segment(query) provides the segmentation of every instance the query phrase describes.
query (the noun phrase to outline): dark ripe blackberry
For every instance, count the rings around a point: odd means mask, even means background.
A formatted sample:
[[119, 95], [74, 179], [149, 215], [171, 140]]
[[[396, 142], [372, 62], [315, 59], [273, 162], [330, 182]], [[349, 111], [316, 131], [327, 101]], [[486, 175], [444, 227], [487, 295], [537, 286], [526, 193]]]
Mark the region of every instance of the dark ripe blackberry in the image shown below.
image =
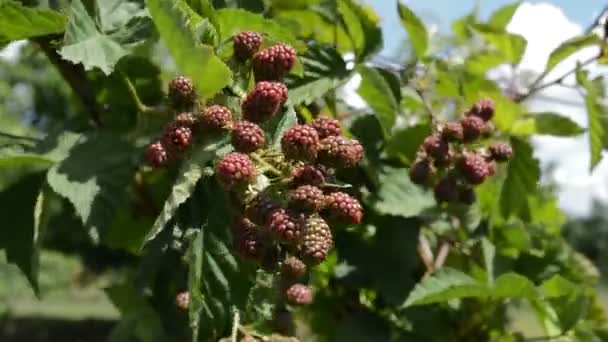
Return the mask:
[[241, 121], [236, 123], [231, 132], [231, 142], [236, 151], [247, 153], [253, 152], [263, 147], [265, 143], [265, 139], [264, 132], [261, 127], [254, 123], [246, 121]]
[[183, 76], [179, 76], [169, 82], [168, 87], [168, 94], [170, 101], [172, 105], [179, 108], [192, 106], [196, 100], [196, 92], [193, 85], [192, 81], [190, 79]]
[[435, 169], [433, 163], [427, 158], [419, 158], [412, 164], [409, 172], [410, 180], [414, 183], [420, 185], [428, 185], [432, 179], [435, 173]]
[[330, 136], [342, 136], [342, 128], [341, 124], [338, 120], [329, 118], [330, 117], [322, 116], [311, 122], [311, 126], [316, 130], [321, 140]]
[[310, 165], [304, 165], [295, 168], [292, 173], [292, 184], [297, 186], [302, 185], [310, 185], [318, 187], [322, 186], [325, 182], [325, 176], [324, 172], [317, 167]]
[[155, 168], [165, 165], [168, 160], [168, 154], [165, 148], [160, 141], [158, 141], [148, 145], [145, 152], [145, 159], [147, 164], [152, 167]]
[[281, 277], [291, 280], [296, 280], [305, 276], [307, 271], [307, 267], [305, 263], [297, 257], [293, 256], [288, 256], [283, 262], [281, 266]]
[[288, 159], [304, 161], [311, 161], [316, 158], [319, 147], [319, 139], [318, 134], [315, 129], [308, 125], [297, 125], [286, 130], [281, 140], [282, 151], [286, 158]]
[[503, 142], [499, 142], [489, 146], [488, 150], [492, 159], [498, 162], [505, 162], [511, 159], [513, 154], [512, 147], [508, 144]]
[[[292, 313], [285, 308], [276, 307], [273, 313], [272, 322], [271, 322], [273, 330], [278, 333], [285, 336], [290, 336], [294, 335], [295, 326], [293, 317]], [[299, 342], [296, 340], [290, 340], [284, 342]]]
[[349, 224], [358, 224], [362, 221], [363, 212], [362, 208], [358, 200], [351, 196], [342, 192], [335, 192], [326, 196], [326, 208], [327, 212], [331, 217]]
[[288, 196], [289, 200], [289, 207], [295, 210], [301, 211], [305, 213], [312, 213], [317, 212], [324, 208], [325, 202], [325, 196], [322, 191], [318, 188], [314, 186], [308, 185], [302, 185], [295, 189], [290, 191]]
[[162, 143], [168, 150], [172, 152], [181, 153], [187, 150], [191, 146], [193, 139], [192, 129], [184, 126], [175, 126], [171, 124], [166, 127], [163, 133], [163, 139]]
[[485, 122], [481, 118], [477, 116], [471, 115], [464, 118], [460, 120], [463, 130], [463, 138], [464, 142], [472, 142], [478, 139], [483, 135], [486, 128]]
[[183, 112], [175, 116], [173, 120], [172, 125], [176, 127], [180, 126], [187, 127], [191, 129], [194, 129], [197, 123], [196, 119], [191, 113], [187, 112]]
[[269, 232], [282, 242], [290, 244], [297, 242], [301, 235], [304, 228], [304, 215], [284, 208], [276, 208], [269, 213], [268, 228]]
[[264, 194], [259, 194], [250, 204], [247, 209], [247, 216], [250, 220], [259, 225], [263, 226], [267, 226], [269, 223], [270, 215], [274, 209], [278, 208], [278, 205], [268, 196]]
[[235, 55], [236, 59], [242, 62], [247, 60], [251, 58], [259, 49], [263, 41], [263, 37], [261, 33], [250, 31], [245, 31], [237, 34], [233, 37], [234, 57]]
[[434, 194], [435, 198], [438, 203], [449, 203], [456, 202], [459, 197], [459, 188], [456, 179], [449, 175], [442, 179], [435, 185], [434, 190]]
[[449, 145], [439, 134], [434, 134], [427, 137], [424, 141], [422, 146], [424, 150], [438, 163], [443, 163], [449, 160], [450, 155], [449, 150]]
[[474, 185], [478, 185], [484, 182], [490, 171], [488, 168], [488, 164], [484, 158], [478, 154], [467, 152], [469, 153], [464, 153], [458, 164], [458, 167], [461, 173], [468, 183]]
[[268, 243], [267, 247], [264, 251], [261, 261], [261, 266], [264, 271], [271, 273], [277, 272], [279, 268], [281, 260], [281, 252], [278, 245]]
[[311, 288], [305, 285], [301, 284], [294, 284], [285, 290], [285, 294], [284, 294], [286, 302], [293, 305], [308, 305], [312, 303], [314, 298], [313, 293]]
[[282, 79], [287, 75], [294, 65], [296, 61], [296, 51], [290, 46], [286, 44], [277, 44], [261, 51], [255, 54], [253, 58], [253, 70], [256, 81], [266, 81], [271, 80], [278, 81]]
[[464, 137], [463, 132], [463, 128], [460, 122], [454, 121], [450, 122], [447, 122], [444, 126], [442, 132], [442, 138], [447, 141], [457, 142], [462, 141]]
[[203, 128], [213, 130], [219, 130], [227, 128], [230, 124], [232, 119], [232, 115], [231, 111], [227, 108], [223, 106], [219, 105], [212, 105], [201, 110], [199, 118], [200, 123]]
[[329, 136], [321, 141], [318, 156], [318, 162], [328, 167], [339, 168], [348, 168], [355, 167], [361, 160], [363, 156], [363, 148], [359, 142], [354, 139], [350, 139], [340, 136]]
[[236, 253], [244, 259], [252, 261], [260, 262], [268, 246], [268, 243], [264, 237], [258, 226], [246, 218], [240, 216], [234, 223], [232, 227], [233, 245]]
[[334, 244], [330, 228], [326, 221], [316, 215], [314, 215], [307, 218], [303, 234], [300, 242], [298, 246], [298, 252], [301, 259], [306, 263], [310, 265], [317, 265], [323, 262], [326, 258]]
[[283, 84], [278, 82], [266, 82], [264, 81], [256, 83], [254, 89], [247, 94], [243, 100], [241, 107], [242, 107], [242, 113], [245, 120], [259, 124], [269, 120], [278, 112], [287, 99], [288, 95], [287, 87]]
[[467, 187], [460, 190], [458, 198], [460, 202], [461, 203], [467, 205], [471, 205], [475, 203], [476, 201], [476, 194], [473, 188], [469, 187]]
[[490, 99], [486, 98], [485, 99], [481, 99], [476, 102], [471, 108], [467, 114], [470, 115], [480, 117], [484, 121], [490, 121], [493, 117], [495, 113], [495, 109], [496, 107], [494, 101]]
[[183, 311], [188, 311], [190, 300], [189, 292], [188, 291], [185, 291], [178, 293], [175, 298], [175, 304], [178, 310]]
[[222, 184], [229, 188], [239, 185], [247, 184], [253, 181], [256, 175], [256, 171], [255, 166], [251, 159], [247, 155], [236, 152], [232, 152], [225, 155], [216, 165], [215, 171]]

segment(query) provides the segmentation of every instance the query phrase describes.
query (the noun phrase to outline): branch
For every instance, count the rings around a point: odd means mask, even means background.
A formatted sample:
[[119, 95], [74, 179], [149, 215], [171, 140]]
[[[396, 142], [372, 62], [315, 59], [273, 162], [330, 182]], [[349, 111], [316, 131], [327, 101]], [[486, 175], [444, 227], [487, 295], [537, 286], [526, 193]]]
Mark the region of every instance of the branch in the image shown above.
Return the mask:
[[3, 137], [11, 139], [21, 140], [25, 140], [27, 141], [36, 143], [42, 141], [42, 139], [37, 138], [33, 137], [23, 136], [13, 134], [1, 131], [0, 132], [0, 137]]
[[64, 79], [69, 85], [73, 91], [80, 99], [85, 109], [89, 114], [93, 122], [96, 127], [102, 127], [103, 125], [101, 118], [102, 109], [97, 102], [94, 90], [86, 74], [84, 67], [80, 64], [74, 64], [63, 59], [56, 51], [53, 41], [61, 39], [61, 35], [48, 35], [42, 37], [34, 38], [33, 41], [37, 43], [50, 61], [57, 69]]
[[434, 125], [436, 121], [435, 116], [433, 112], [432, 107], [428, 100], [424, 94], [423, 90], [417, 87], [413, 87], [415, 91], [421, 99], [427, 112], [428, 112], [430, 118], [431, 124], [434, 128]]

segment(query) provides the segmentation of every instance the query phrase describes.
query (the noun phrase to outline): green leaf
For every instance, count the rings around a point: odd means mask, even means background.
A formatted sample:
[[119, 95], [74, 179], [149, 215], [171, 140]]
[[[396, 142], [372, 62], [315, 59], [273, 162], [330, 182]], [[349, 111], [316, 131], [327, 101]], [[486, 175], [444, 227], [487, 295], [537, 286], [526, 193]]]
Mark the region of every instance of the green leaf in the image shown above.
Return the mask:
[[561, 62], [578, 51], [586, 47], [599, 44], [602, 40], [595, 34], [586, 34], [588, 35], [578, 36], [570, 39], [566, 41], [556, 48], [550, 55], [545, 68], [544, 74], [548, 74], [551, 70]]
[[488, 296], [490, 292], [486, 285], [455, 269], [445, 267], [436, 273], [421, 280], [410, 294], [404, 305], [405, 307], [435, 303], [446, 302], [450, 300], [457, 299], [475, 297], [479, 298]]
[[355, 53], [358, 61], [362, 61], [371, 56], [382, 47], [382, 32], [379, 26], [379, 20], [373, 11], [356, 3], [354, 0], [338, 0], [338, 10], [341, 15], [342, 22], [345, 30], [348, 34], [355, 48]]
[[291, 127], [295, 126], [297, 123], [297, 115], [293, 107], [294, 106], [288, 106], [286, 111], [280, 116], [274, 118], [275, 123], [271, 121], [269, 124], [270, 128], [268, 134], [273, 138], [271, 140], [273, 148], [280, 150], [281, 139], [285, 131]]
[[300, 58], [304, 71], [301, 77], [291, 75], [287, 78], [286, 83], [289, 89], [289, 102], [293, 105], [305, 104], [306, 105], [324, 96], [327, 92], [332, 90], [343, 84], [350, 75], [342, 56], [332, 47], [325, 45], [312, 45]]
[[127, 188], [131, 181], [131, 176], [133, 172], [133, 156], [136, 152], [132, 145], [113, 134], [106, 133], [87, 136], [81, 136], [81, 141], [70, 149], [66, 158], [51, 168], [47, 175], [47, 181], [53, 190], [70, 201], [74, 206], [85, 227], [89, 228], [92, 234], [106, 234], [117, 212], [127, 205]]
[[412, 183], [409, 178], [407, 169], [396, 168], [387, 170], [387, 172], [381, 174], [379, 182], [380, 186], [377, 192], [373, 197], [373, 206], [378, 213], [397, 216], [408, 217], [417, 216], [425, 210], [429, 209], [435, 206], [435, 202], [432, 194], [423, 188]]
[[507, 170], [507, 176], [503, 184], [500, 196], [500, 203], [501, 213], [504, 218], [508, 218], [512, 215], [517, 215], [520, 211], [528, 208], [528, 196], [536, 194], [537, 190], [537, 186], [540, 176], [540, 169], [538, 161], [533, 156], [533, 151], [528, 142], [516, 138], [511, 139], [514, 156], [509, 163]]
[[395, 97], [390, 84], [376, 68], [361, 66], [356, 69], [362, 77], [361, 83], [357, 91], [359, 94], [373, 110], [378, 117], [385, 134], [388, 135], [395, 122], [397, 114], [400, 109], [398, 100]]
[[495, 246], [488, 239], [484, 237], [481, 242], [482, 250], [487, 276], [487, 284], [492, 287], [494, 283], [494, 260], [496, 252]]
[[179, 4], [187, 6], [182, 0], [147, 0], [146, 3], [162, 39], [168, 48], [180, 72], [184, 75], [189, 76], [192, 80], [200, 97], [207, 99], [214, 95], [223, 88], [231, 83], [231, 70], [215, 55], [212, 46], [199, 44], [188, 27], [187, 13], [180, 9]]
[[66, 25], [66, 20], [65, 16], [58, 12], [46, 9], [38, 8], [26, 7], [17, 2], [12, 1], [8, 1], [0, 4], [0, 41], [9, 40], [7, 41], [25, 39], [52, 34], [62, 33], [65, 29]]
[[575, 122], [569, 118], [556, 113], [548, 112], [544, 112], [542, 113], [532, 113], [528, 114], [534, 119], [534, 130], [535, 134], [545, 135], [560, 136], [566, 137], [578, 135], [586, 131]]
[[145, 17], [147, 14], [141, 3], [130, 0], [105, 0], [101, 1], [95, 1], [97, 22], [98, 22], [101, 31], [107, 33], [119, 30], [134, 17]]
[[431, 130], [430, 126], [427, 124], [420, 124], [397, 131], [390, 137], [385, 150], [391, 155], [400, 156], [406, 158], [410, 163], [414, 160], [418, 149], [426, 137], [430, 134]]
[[189, 198], [194, 190], [197, 183], [205, 174], [204, 169], [208, 162], [212, 160], [217, 154], [221, 147], [226, 143], [225, 139], [217, 139], [209, 143], [203, 148], [196, 148], [193, 153], [182, 165], [180, 169], [179, 176], [174, 184], [170, 194], [163, 207], [160, 214], [144, 240], [143, 248], [145, 244], [152, 240], [162, 231], [165, 226], [174, 216], [179, 207]]
[[499, 29], [505, 29], [508, 24], [519, 7], [522, 1], [515, 2], [515, 3], [503, 6], [494, 12], [488, 22], [488, 24], [494, 28]]
[[414, 12], [405, 5], [399, 2], [397, 4], [402, 26], [406, 29], [410, 41], [417, 58], [420, 59], [426, 55], [428, 49], [429, 41], [428, 33], [424, 25]]
[[538, 297], [538, 293], [533, 283], [527, 278], [521, 275], [514, 273], [501, 274], [496, 280], [492, 293], [492, 299], [517, 298], [526, 298], [533, 299]]
[[506, 62], [505, 57], [500, 53], [496, 51], [484, 51], [482, 52], [474, 53], [465, 61], [466, 65], [466, 70], [470, 73], [480, 75], [485, 75], [486, 72], [491, 69]]
[[577, 291], [577, 287], [575, 284], [564, 278], [560, 275], [556, 274], [549, 279], [543, 282], [540, 288], [543, 294], [547, 298], [556, 298], [560, 297], [567, 296]]
[[204, 303], [204, 298], [201, 289], [201, 285], [203, 270], [203, 258], [204, 238], [205, 230], [199, 228], [199, 230], [191, 244], [189, 250], [188, 288], [190, 297], [189, 310], [189, 315], [190, 325], [192, 332], [192, 341], [199, 341], [198, 337], [200, 328], [199, 324]]
[[254, 31], [262, 33], [268, 36], [274, 41], [279, 41], [295, 46], [299, 45], [297, 40], [290, 30], [280, 24], [272, 19], [266, 18], [260, 14], [253, 13], [242, 9], [232, 8], [225, 8], [217, 11], [216, 14], [220, 29], [220, 41], [226, 41], [232, 38], [232, 36], [242, 31]]
[[587, 110], [589, 139], [590, 153], [591, 154], [590, 169], [592, 171], [602, 158], [602, 148], [606, 133], [602, 124], [602, 118], [604, 115], [604, 108], [600, 105], [601, 97], [601, 90], [597, 88], [595, 84], [588, 79], [587, 73], [579, 69], [576, 74], [577, 81], [586, 91], [585, 98], [585, 102]]
[[503, 30], [492, 27], [488, 25], [477, 24], [473, 26], [478, 34], [489, 44], [495, 48], [499, 52], [503, 55], [505, 59], [513, 65], [517, 65], [520, 62], [527, 45], [527, 41], [521, 35], [509, 33]]

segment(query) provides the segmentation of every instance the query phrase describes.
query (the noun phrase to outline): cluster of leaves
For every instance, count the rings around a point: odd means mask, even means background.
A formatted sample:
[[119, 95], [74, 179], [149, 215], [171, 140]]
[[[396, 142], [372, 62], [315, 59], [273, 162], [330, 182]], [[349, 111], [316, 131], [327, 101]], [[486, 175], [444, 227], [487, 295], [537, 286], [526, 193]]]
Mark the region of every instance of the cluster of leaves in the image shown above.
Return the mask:
[[[370, 341], [405, 340], [454, 341], [487, 340], [515, 341], [526, 336], [511, 333], [509, 312], [521, 302], [529, 303], [547, 336], [569, 336], [578, 340], [607, 340], [606, 320], [594, 290], [599, 274], [588, 259], [571, 248], [560, 235], [564, 219], [551, 192], [540, 186], [541, 171], [529, 140], [532, 135], [574, 136], [586, 131], [559, 113], [529, 113], [524, 101], [573, 74], [587, 107], [591, 169], [600, 161], [606, 141], [603, 77], [590, 78], [584, 67], [593, 62], [604, 62], [600, 55], [552, 81], [555, 66], [584, 47], [595, 46], [604, 49], [604, 38], [591, 34], [569, 40], [552, 52], [544, 72], [531, 81], [517, 79], [505, 86], [488, 78], [487, 71], [504, 64], [516, 75], [527, 43], [524, 38], [505, 29], [519, 4], [502, 7], [485, 22], [475, 12], [455, 22], [449, 46], [436, 46], [420, 19], [404, 4], [397, 7], [412, 49], [406, 61], [398, 69], [380, 66], [372, 59], [383, 45], [377, 15], [354, 0], [244, 1], [169, 0], [27, 1], [0, 0], [0, 46], [21, 38], [31, 41], [28, 49], [46, 57], [23, 56], [20, 68], [4, 67], [0, 97], [12, 119], [0, 137], [0, 211], [11, 225], [0, 231], [0, 245], [9, 260], [19, 266], [38, 293], [39, 248], [47, 247], [78, 254], [119, 270], [121, 276], [105, 291], [124, 316], [111, 335], [111, 340], [212, 340], [244, 332], [256, 339], [274, 339], [272, 319], [276, 281], [233, 255], [229, 226], [235, 214], [226, 193], [213, 175], [212, 162], [231, 150], [228, 138], [209, 136], [180, 162], [154, 172], [142, 166], [143, 148], [168, 120], [163, 86], [177, 71], [191, 79], [200, 101], [220, 103], [238, 111], [240, 98], [252, 87], [251, 74], [232, 58], [232, 35], [242, 31], [260, 31], [269, 42], [286, 42], [298, 50], [299, 62], [285, 80], [290, 97], [280, 115], [263, 127], [271, 145], [279, 144], [284, 131], [298, 121], [312, 121], [319, 108], [341, 120], [347, 132], [366, 148], [362, 165], [337, 172], [338, 188], [349, 182], [367, 212], [360, 224], [333, 231], [335, 247], [325, 263], [311, 271], [309, 284], [316, 289], [315, 303], [294, 313], [307, 340]], [[433, 129], [429, 114], [452, 121], [482, 97], [496, 101], [494, 121], [499, 139], [510, 140], [514, 155], [504, 170], [477, 188], [477, 202], [470, 206], [437, 207], [432, 193], [412, 183], [408, 176], [418, 148]], [[368, 105], [365, 110], [353, 110], [336, 89], [357, 74], [362, 78], [357, 92]], [[22, 83], [28, 84], [35, 104], [29, 108], [9, 101]], [[174, 304], [176, 294], [186, 290], [190, 293], [187, 318]], [[45, 71], [35, 74], [24, 69]]]

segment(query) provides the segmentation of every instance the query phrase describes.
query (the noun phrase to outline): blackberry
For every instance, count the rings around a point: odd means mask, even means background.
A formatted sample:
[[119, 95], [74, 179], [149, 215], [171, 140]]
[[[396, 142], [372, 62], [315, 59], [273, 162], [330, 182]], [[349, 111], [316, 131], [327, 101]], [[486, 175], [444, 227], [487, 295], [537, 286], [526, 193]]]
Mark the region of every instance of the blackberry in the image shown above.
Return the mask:
[[480, 138], [483, 134], [486, 128], [485, 122], [481, 118], [477, 116], [471, 115], [464, 118], [460, 120], [463, 130], [463, 142], [472, 142]]
[[474, 153], [464, 153], [461, 159], [458, 164], [458, 167], [463, 176], [467, 181], [469, 183], [473, 185], [478, 185], [482, 183], [486, 178], [489, 174], [488, 164], [483, 157], [478, 154]]
[[297, 186], [302, 185], [322, 186], [325, 182], [325, 176], [324, 172], [317, 167], [310, 165], [304, 165], [295, 168], [292, 172], [292, 184]]
[[259, 49], [263, 41], [263, 37], [260, 33], [256, 32], [248, 31], [237, 33], [233, 38], [234, 55], [236, 59], [242, 62], [247, 60], [251, 58]]
[[170, 101], [172, 105], [179, 108], [191, 106], [195, 103], [196, 99], [196, 92], [193, 85], [192, 81], [190, 79], [183, 76], [179, 76], [169, 82], [168, 87], [168, 94]]
[[450, 122], [447, 122], [444, 126], [442, 132], [442, 138], [447, 141], [453, 141], [455, 142], [462, 141], [464, 137], [463, 132], [463, 128], [460, 122], [454, 121]]
[[317, 265], [325, 261], [329, 252], [334, 245], [330, 228], [326, 221], [316, 215], [312, 215], [306, 221], [304, 231], [300, 242], [298, 246], [299, 255], [305, 263], [312, 265]]
[[305, 285], [301, 284], [294, 284], [287, 288], [284, 294], [286, 302], [293, 305], [310, 305], [313, 301], [313, 293], [311, 288]]
[[300, 237], [302, 233], [304, 221], [304, 215], [293, 211], [282, 208], [276, 208], [269, 213], [268, 228], [271, 233], [281, 241], [287, 243], [295, 243]]
[[281, 273], [282, 277], [287, 279], [294, 280], [298, 279], [306, 275], [307, 270], [307, 266], [303, 261], [298, 258], [294, 256], [288, 256], [283, 262], [281, 266]]
[[168, 160], [168, 156], [167, 152], [165, 148], [161, 143], [162, 142], [157, 141], [148, 145], [145, 152], [145, 159], [147, 164], [154, 168], [157, 168], [164, 165]]
[[188, 291], [185, 291], [178, 293], [175, 298], [175, 304], [178, 310], [183, 311], [188, 311], [190, 300], [189, 292]]
[[363, 211], [361, 206], [357, 199], [343, 192], [335, 192], [327, 195], [327, 199], [326, 208], [328, 213], [331, 217], [349, 224], [360, 224], [363, 215]]
[[434, 194], [435, 198], [438, 203], [451, 203], [457, 201], [459, 197], [459, 190], [457, 182], [455, 178], [449, 175], [442, 179], [435, 185], [434, 190]]
[[255, 54], [253, 58], [253, 70], [256, 81], [279, 80], [283, 79], [287, 75], [294, 65], [296, 61], [296, 51], [290, 46], [286, 44], [277, 44], [261, 51]]
[[184, 112], [175, 116], [172, 123], [173, 126], [180, 126], [187, 127], [193, 130], [194, 130], [195, 126], [196, 126], [197, 122], [196, 118], [190, 113], [188, 112]]
[[[271, 323], [272, 327], [275, 332], [285, 336], [290, 336], [294, 335], [295, 327], [293, 315], [287, 308], [277, 306], [273, 312], [272, 321]], [[283, 342], [298, 342], [298, 340], [294, 338], [289, 339]]]
[[255, 178], [256, 172], [254, 164], [248, 156], [244, 154], [233, 152], [225, 155], [216, 165], [216, 173], [221, 182], [228, 188], [243, 184], [250, 183]]
[[277, 205], [271, 198], [264, 194], [259, 194], [252, 202], [249, 206], [247, 210], [247, 215], [250, 220], [259, 225], [266, 226], [269, 222], [271, 212], [278, 207]]
[[296, 125], [296, 126], [289, 128], [284, 134], [281, 140], [282, 151], [286, 158], [294, 160], [310, 161], [316, 158], [319, 145], [319, 139], [318, 134], [315, 129], [308, 125]]
[[184, 126], [176, 126], [171, 124], [166, 127], [163, 136], [163, 145], [168, 148], [171, 152], [175, 152], [180, 153], [185, 151], [191, 146], [193, 138], [192, 129]]
[[232, 115], [231, 111], [227, 108], [223, 106], [219, 105], [212, 105], [212, 106], [202, 109], [200, 115], [200, 122], [202, 127], [206, 129], [217, 130], [225, 129], [229, 126], [232, 119]]
[[476, 194], [473, 188], [469, 187], [467, 187], [460, 190], [458, 196], [459, 201], [463, 204], [467, 205], [471, 205], [475, 203], [476, 199]]
[[232, 227], [233, 241], [234, 248], [238, 255], [245, 259], [253, 261], [261, 261], [268, 244], [267, 243], [261, 233], [258, 226], [246, 218], [240, 217], [235, 222]]
[[233, 128], [231, 132], [231, 142], [236, 151], [247, 153], [253, 152], [264, 146], [265, 142], [265, 138], [263, 130], [257, 124], [246, 121], [239, 121]]
[[253, 90], [246, 95], [242, 103], [242, 108], [243, 118], [248, 121], [256, 123], [262, 123], [269, 120], [271, 118], [276, 114], [287, 99], [288, 93], [287, 87], [284, 84], [276, 82], [267, 82], [263, 81], [256, 84]]
[[303, 185], [289, 192], [289, 204], [290, 208], [301, 211], [307, 213], [311, 213], [320, 211], [324, 207], [325, 203], [325, 197], [322, 191], [318, 188], [314, 186], [308, 185]]
[[359, 142], [354, 139], [350, 139], [340, 136], [329, 136], [321, 141], [320, 144], [318, 159], [321, 164], [331, 167], [340, 168], [348, 168], [356, 166], [359, 163], [363, 156], [363, 148]]
[[444, 140], [438, 134], [434, 134], [427, 137], [424, 141], [422, 146], [426, 153], [432, 157], [438, 163], [443, 163], [449, 160], [450, 153], [449, 152], [449, 144]]
[[488, 150], [492, 159], [498, 162], [506, 162], [512, 158], [513, 152], [511, 146], [504, 142], [500, 142], [492, 145], [488, 148]]
[[414, 183], [420, 185], [426, 185], [430, 182], [432, 178], [435, 173], [435, 169], [431, 161], [427, 158], [419, 158], [412, 164], [409, 172], [410, 180]]
[[340, 123], [338, 120], [329, 118], [325, 116], [322, 116], [312, 121], [311, 126], [316, 130], [321, 140], [330, 136], [342, 136], [342, 128]]
[[480, 118], [484, 121], [490, 121], [493, 117], [495, 113], [495, 104], [493, 100], [485, 98], [487, 99], [481, 99], [476, 102], [471, 108], [467, 114], [469, 115], [476, 116]]

